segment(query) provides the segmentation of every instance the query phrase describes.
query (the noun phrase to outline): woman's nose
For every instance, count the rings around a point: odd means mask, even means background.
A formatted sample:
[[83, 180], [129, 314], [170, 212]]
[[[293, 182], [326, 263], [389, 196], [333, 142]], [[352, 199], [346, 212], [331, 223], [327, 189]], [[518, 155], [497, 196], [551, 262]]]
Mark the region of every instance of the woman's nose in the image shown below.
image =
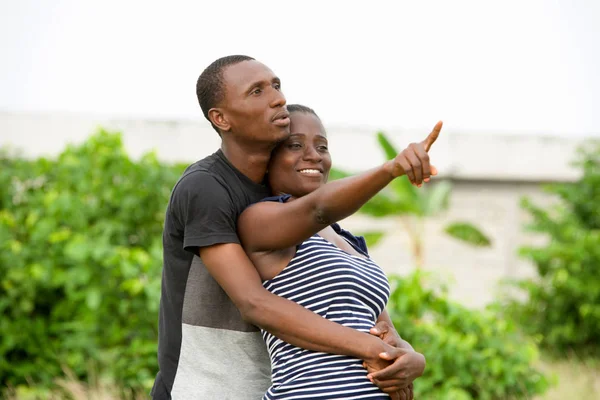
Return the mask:
[[311, 146], [307, 146], [305, 151], [304, 154], [304, 159], [308, 161], [320, 162], [322, 159], [322, 157], [320, 153], [315, 147]]

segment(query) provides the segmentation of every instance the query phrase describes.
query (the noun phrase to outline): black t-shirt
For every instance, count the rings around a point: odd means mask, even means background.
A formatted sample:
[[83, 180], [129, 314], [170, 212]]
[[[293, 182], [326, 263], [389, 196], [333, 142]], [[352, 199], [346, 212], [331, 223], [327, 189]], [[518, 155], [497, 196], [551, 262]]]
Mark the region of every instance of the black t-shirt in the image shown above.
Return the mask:
[[[170, 399], [176, 375], [178, 388], [201, 384], [207, 386], [211, 383], [201, 383], [196, 380], [206, 377], [196, 366], [186, 365], [184, 349], [200, 359], [211, 356], [202, 353], [207, 344], [200, 343], [203, 339], [200, 334], [182, 334], [182, 325], [186, 329], [203, 328], [195, 331], [207, 332], [205, 328], [218, 330], [227, 337], [225, 331], [246, 332], [256, 332], [257, 328], [243, 321], [239, 312], [226, 294], [209, 273], [198, 256], [198, 248], [221, 243], [239, 243], [236, 231], [236, 221], [245, 208], [267, 196], [269, 191], [267, 186], [255, 183], [232, 166], [220, 150], [188, 167], [173, 189], [166, 213], [163, 235], [163, 266], [159, 324], [159, 345], [158, 352], [159, 370], [152, 393], [154, 399]], [[241, 349], [249, 354], [256, 349]]]

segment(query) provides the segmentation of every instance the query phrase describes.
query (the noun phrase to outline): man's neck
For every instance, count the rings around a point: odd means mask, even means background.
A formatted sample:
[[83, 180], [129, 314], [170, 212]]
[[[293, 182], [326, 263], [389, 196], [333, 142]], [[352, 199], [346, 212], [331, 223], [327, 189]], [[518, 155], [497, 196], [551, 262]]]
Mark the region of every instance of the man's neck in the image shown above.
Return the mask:
[[227, 142], [223, 141], [221, 145], [221, 149], [226, 157], [233, 166], [253, 181], [257, 183], [262, 183], [264, 178], [271, 155], [272, 147], [263, 145], [251, 147], [252, 146], [241, 146], [240, 144], [231, 141]]

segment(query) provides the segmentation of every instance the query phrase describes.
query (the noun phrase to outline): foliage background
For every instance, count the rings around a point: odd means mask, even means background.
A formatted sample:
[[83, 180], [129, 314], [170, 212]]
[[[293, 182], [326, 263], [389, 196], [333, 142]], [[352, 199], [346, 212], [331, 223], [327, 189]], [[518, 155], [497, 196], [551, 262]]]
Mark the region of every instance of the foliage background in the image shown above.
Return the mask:
[[393, 293], [388, 304], [388, 310], [396, 327], [400, 327], [404, 338], [417, 346], [417, 350], [423, 349], [427, 356], [427, 367], [424, 374], [415, 385], [415, 397], [426, 399], [469, 400], [474, 399], [522, 399], [546, 392], [550, 382], [535, 366], [539, 356], [537, 347], [534, 341], [520, 334], [514, 323], [498, 317], [497, 311], [492, 307], [485, 310], [471, 310], [448, 299], [444, 285], [418, 271], [406, 277], [395, 277], [391, 279]]
[[125, 152], [120, 135], [101, 131], [79, 146], [70, 146], [55, 160], [41, 159], [30, 161], [4, 155], [0, 160], [0, 310], [0, 384], [14, 386], [26, 384], [27, 380], [36, 385], [50, 386], [65, 367], [84, 380], [92, 368], [107, 374], [124, 388], [149, 388], [156, 372], [157, 313], [160, 293], [162, 223], [171, 188], [183, 170], [183, 166], [160, 164], [153, 154], [147, 154], [138, 161], [131, 160]]
[[[21, 398], [43, 398], [62, 384], [60, 379], [68, 375], [73, 380], [111, 382], [117, 390], [111, 390], [111, 397], [131, 398], [150, 389], [156, 372], [157, 319], [162, 261], [161, 238], [164, 215], [170, 192], [185, 166], [160, 163], [152, 152], [135, 161], [126, 154], [119, 134], [100, 131], [80, 146], [70, 146], [56, 159], [27, 160], [4, 153], [0, 155], [0, 319], [0, 386], [16, 388]], [[525, 398], [545, 392], [550, 380], [536, 369], [538, 357], [537, 340], [549, 349], [598, 348], [598, 263], [598, 210], [599, 198], [598, 148], [583, 155], [584, 178], [574, 186], [555, 186], [563, 205], [551, 213], [525, 202], [534, 217], [533, 228], [550, 236], [549, 246], [522, 250], [537, 263], [541, 278], [519, 284], [527, 290], [532, 302], [511, 302], [505, 310], [492, 307], [475, 312], [448, 300], [445, 288], [418, 270], [408, 276], [391, 278], [395, 289], [388, 310], [406, 338], [427, 350], [428, 368], [415, 389], [421, 398], [450, 399], [494, 399]], [[481, 243], [487, 241], [470, 228], [456, 238], [472, 237]], [[523, 336], [522, 327], [535, 338]], [[377, 211], [372, 202], [365, 210]]]
[[543, 246], [524, 246], [520, 251], [522, 255], [533, 262], [538, 273], [536, 277], [516, 282], [516, 287], [521, 288], [529, 301], [510, 299], [505, 306], [509, 314], [518, 321], [525, 331], [540, 338], [542, 346], [559, 356], [573, 352], [581, 356], [600, 356], [600, 142], [590, 142], [579, 150], [575, 164], [584, 172], [576, 183], [547, 185], [546, 190], [560, 200], [552, 207], [545, 209], [524, 198], [522, 204], [532, 217], [528, 229], [532, 232], [543, 235], [548, 241]]

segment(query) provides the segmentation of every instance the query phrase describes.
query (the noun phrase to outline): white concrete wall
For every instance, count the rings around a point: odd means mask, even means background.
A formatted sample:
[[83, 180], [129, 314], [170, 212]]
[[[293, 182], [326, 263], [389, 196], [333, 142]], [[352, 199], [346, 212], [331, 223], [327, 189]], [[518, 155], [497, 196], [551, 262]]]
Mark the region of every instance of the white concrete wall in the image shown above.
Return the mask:
[[[118, 119], [108, 117], [72, 114], [35, 114], [0, 112], [0, 146], [11, 145], [31, 156], [56, 154], [61, 151], [67, 142], [81, 142], [99, 127], [123, 132], [125, 143], [130, 153], [136, 157], [149, 150], [156, 150], [163, 160], [195, 161], [211, 153], [219, 147], [219, 138], [205, 119], [176, 121], [152, 120]], [[443, 176], [465, 179], [534, 181], [571, 180], [576, 178], [578, 172], [569, 166], [575, 148], [582, 141], [581, 137], [576, 138], [523, 135], [503, 135], [482, 133], [452, 133], [452, 127], [446, 127], [431, 151], [431, 157]], [[337, 167], [358, 171], [373, 167], [383, 160], [372, 130], [348, 127], [327, 126], [334, 163]], [[388, 135], [399, 149], [413, 141], [422, 140], [428, 132], [388, 131]]]
[[[560, 137], [477, 134], [443, 134], [431, 153], [433, 163], [441, 170], [441, 176], [452, 179], [454, 187], [450, 209], [443, 215], [426, 222], [425, 251], [426, 269], [432, 271], [441, 279], [450, 283], [452, 296], [469, 305], [480, 306], [493, 299], [499, 280], [509, 277], [532, 276], [533, 266], [516, 256], [517, 248], [526, 242], [541, 240], [522, 231], [528, 215], [519, 208], [519, 199], [525, 194], [544, 204], [552, 200], [541, 192], [539, 182], [560, 180], [569, 181], [576, 179], [577, 171], [569, 166], [576, 147], [583, 139]], [[213, 152], [219, 147], [219, 137], [205, 121], [158, 121], [115, 119], [95, 116], [0, 113], [0, 146], [9, 146], [19, 149], [27, 156], [54, 155], [61, 151], [67, 142], [81, 142], [99, 126], [124, 132], [124, 143], [132, 156], [137, 157], [149, 150], [156, 150], [161, 159], [193, 162]], [[389, 233], [381, 244], [371, 250], [372, 256], [390, 273], [405, 273], [412, 269], [408, 239], [399, 221], [393, 219], [375, 220], [357, 214], [341, 224], [355, 233], [383, 229]], [[331, 150], [336, 167], [357, 171], [378, 165], [383, 160], [372, 132], [360, 128], [328, 127]], [[455, 241], [442, 232], [448, 222], [458, 220], [476, 223], [493, 240], [493, 247], [485, 249], [476, 249]], [[397, 146], [421, 139], [425, 132], [387, 132]]]

